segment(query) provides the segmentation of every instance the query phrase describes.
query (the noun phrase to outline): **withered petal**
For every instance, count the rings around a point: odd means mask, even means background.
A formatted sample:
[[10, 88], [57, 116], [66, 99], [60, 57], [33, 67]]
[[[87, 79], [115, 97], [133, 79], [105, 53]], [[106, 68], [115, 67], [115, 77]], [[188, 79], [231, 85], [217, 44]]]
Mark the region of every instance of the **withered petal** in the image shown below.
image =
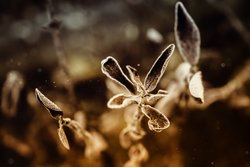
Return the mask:
[[50, 100], [36, 88], [35, 90], [35, 94], [38, 100], [49, 112], [52, 117], [52, 118], [57, 119], [61, 116], [63, 116], [63, 111], [54, 103]]
[[181, 2], [177, 2], [175, 8], [175, 29], [174, 27], [175, 33], [175, 37], [178, 49], [183, 59], [193, 65], [197, 65], [200, 55], [200, 33], [198, 28], [192, 18], [187, 11], [184, 6]]
[[108, 108], [116, 109], [123, 108], [133, 103], [134, 101], [135, 103], [137, 99], [135, 97], [128, 95], [120, 94], [118, 94], [116, 95], [111, 98], [110, 99], [107, 104]]
[[158, 83], [165, 71], [170, 58], [174, 50], [174, 44], [170, 44], [165, 50], [163, 50], [161, 54], [154, 63], [147, 75], [144, 82], [145, 89], [149, 92], [153, 91], [156, 87]]
[[204, 88], [202, 82], [202, 76], [201, 71], [199, 71], [194, 74], [189, 82], [189, 86], [188, 84], [189, 88], [190, 94], [201, 103], [204, 103]]
[[57, 131], [58, 133], [59, 138], [62, 144], [65, 148], [69, 150], [70, 148], [66, 135], [62, 126], [60, 126]]
[[148, 125], [150, 130], [153, 130], [157, 132], [160, 132], [165, 129], [169, 127], [170, 126], [170, 122], [169, 122], [168, 118], [155, 108], [154, 108], [149, 105], [143, 105], [141, 108], [142, 112], [149, 118]]
[[136, 69], [132, 67], [129, 65], [126, 66], [126, 67], [129, 73], [130, 78], [134, 85], [136, 85], [137, 90], [138, 92], [142, 91], [143, 87], [143, 85], [140, 79], [140, 77]]
[[110, 56], [109, 55], [106, 59], [102, 60], [101, 65], [101, 69], [104, 74], [108, 77], [114, 81], [115, 81], [123, 86], [132, 93], [135, 93], [135, 88], [133, 84], [127, 77], [122, 70], [118, 63], [116, 59]]

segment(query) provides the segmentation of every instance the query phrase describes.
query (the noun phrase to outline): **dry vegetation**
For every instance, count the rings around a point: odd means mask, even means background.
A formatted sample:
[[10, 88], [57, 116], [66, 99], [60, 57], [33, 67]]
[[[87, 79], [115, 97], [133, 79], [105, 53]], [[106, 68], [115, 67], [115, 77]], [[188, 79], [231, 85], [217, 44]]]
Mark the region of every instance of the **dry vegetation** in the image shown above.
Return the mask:
[[[246, 167], [250, 165], [250, 136], [248, 135], [250, 126], [250, 62], [249, 57], [250, 39], [246, 24], [247, 18], [240, 18], [244, 14], [244, 3], [227, 1], [218, 2], [211, 0], [204, 1], [205, 5], [200, 6], [199, 1], [186, 1], [180, 2], [127, 0], [119, 2], [113, 1], [102, 2], [76, 1], [69, 2], [65, 1], [48, 1], [36, 4], [26, 0], [24, 4], [30, 4], [30, 8], [20, 7], [28, 10], [19, 18], [8, 18], [8, 6], [3, 7], [2, 21], [4, 30], [10, 26], [8, 34], [4, 34], [0, 41], [1, 71], [0, 147], [1, 151], [0, 166], [46, 166], [75, 167], [79, 166], [108, 167], [118, 166], [129, 167], [190, 167], [210, 166], [223, 167], [233, 166]], [[237, 15], [233, 5], [238, 5], [238, 10], [242, 8], [241, 15]], [[42, 7], [40, 12], [36, 6]]]

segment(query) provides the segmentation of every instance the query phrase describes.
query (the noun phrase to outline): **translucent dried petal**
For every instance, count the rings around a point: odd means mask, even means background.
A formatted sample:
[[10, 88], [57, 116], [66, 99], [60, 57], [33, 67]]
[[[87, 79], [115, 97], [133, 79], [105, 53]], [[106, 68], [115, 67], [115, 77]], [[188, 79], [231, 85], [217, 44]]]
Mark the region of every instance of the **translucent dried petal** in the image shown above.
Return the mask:
[[123, 108], [129, 105], [137, 100], [136, 97], [122, 94], [118, 94], [114, 96], [108, 101], [107, 105], [109, 108], [116, 109]]
[[165, 129], [169, 127], [170, 125], [170, 123], [167, 117], [161, 113], [161, 112], [154, 108], [149, 105], [143, 105], [141, 108], [142, 112], [149, 118], [148, 125], [150, 130], [153, 130], [157, 132], [160, 132]]
[[175, 77], [178, 81], [182, 82], [186, 82], [189, 77], [191, 73], [190, 74], [191, 68], [192, 66], [187, 62], [183, 62], [185, 63], [181, 63], [178, 67], [175, 73]]
[[143, 85], [140, 79], [140, 76], [138, 74], [136, 69], [128, 65], [126, 67], [129, 73], [130, 78], [131, 80], [134, 84], [135, 86], [136, 84], [137, 91], [140, 92], [142, 91], [144, 86]]
[[171, 44], [164, 50], [154, 63], [147, 75], [144, 82], [145, 89], [149, 92], [153, 91], [156, 87], [158, 83], [165, 71], [170, 58], [174, 50], [175, 45]]
[[181, 2], [177, 2], [175, 9], [175, 35], [177, 46], [181, 55], [183, 59], [193, 65], [197, 65], [200, 55], [200, 33], [198, 28], [192, 18], [187, 11], [184, 6]]
[[50, 100], [44, 95], [36, 88], [35, 90], [35, 94], [38, 100], [49, 112], [54, 119], [59, 119], [60, 116], [63, 116], [63, 113], [61, 109], [54, 103]]
[[114, 58], [110, 56], [103, 60], [102, 59], [101, 66], [102, 72], [108, 77], [113, 80], [120, 84], [130, 91], [130, 92], [135, 93], [135, 88], [133, 84], [127, 77], [123, 72], [121, 68], [115, 58]]
[[133, 141], [130, 135], [130, 129], [128, 128], [126, 128], [124, 129], [120, 132], [119, 138], [120, 144], [123, 148], [129, 148], [132, 144]]
[[201, 71], [199, 71], [194, 74], [189, 82], [189, 90], [191, 95], [201, 103], [204, 103], [204, 88], [202, 82], [202, 76]]
[[64, 147], [69, 150], [70, 148], [66, 135], [62, 126], [60, 126], [57, 131], [58, 133], [59, 138]]
[[168, 93], [167, 91], [163, 90], [158, 90], [157, 94], [149, 94], [148, 100], [147, 98], [149, 104], [152, 105], [153, 105], [162, 98], [166, 96]]

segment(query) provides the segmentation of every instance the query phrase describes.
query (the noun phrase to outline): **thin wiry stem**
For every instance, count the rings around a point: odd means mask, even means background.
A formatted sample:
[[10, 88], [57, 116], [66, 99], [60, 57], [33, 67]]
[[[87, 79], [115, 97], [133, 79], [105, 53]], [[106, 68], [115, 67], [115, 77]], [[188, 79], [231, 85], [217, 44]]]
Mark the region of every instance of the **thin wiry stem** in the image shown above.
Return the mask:
[[71, 76], [69, 70], [69, 66], [68, 68], [66, 57], [67, 57], [60, 37], [60, 25], [61, 23], [57, 20], [55, 18], [55, 12], [52, 0], [48, 0], [47, 10], [49, 22], [48, 26], [49, 30], [50, 34], [51, 33], [53, 41], [55, 48], [56, 54], [58, 61], [60, 67], [64, 74], [66, 78], [64, 83], [70, 97], [73, 102], [75, 102], [76, 99], [74, 91], [74, 84]]
[[249, 47], [250, 47], [250, 33], [239, 18], [236, 15], [232, 9], [225, 3], [218, 1], [211, 0], [207, 0], [209, 3], [213, 5], [216, 9], [220, 11], [225, 15], [232, 26], [239, 34]]

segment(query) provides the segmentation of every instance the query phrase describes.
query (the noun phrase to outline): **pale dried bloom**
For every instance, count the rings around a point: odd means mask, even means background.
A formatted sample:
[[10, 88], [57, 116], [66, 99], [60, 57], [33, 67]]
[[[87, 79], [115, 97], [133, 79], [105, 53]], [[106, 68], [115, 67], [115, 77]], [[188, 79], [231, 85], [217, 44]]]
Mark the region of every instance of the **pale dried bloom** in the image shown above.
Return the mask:
[[107, 148], [107, 144], [106, 142], [101, 135], [97, 132], [89, 132], [82, 127], [78, 122], [69, 118], [64, 118], [63, 115], [63, 111], [54, 103], [50, 100], [37, 89], [35, 91], [36, 96], [38, 100], [49, 112], [52, 118], [56, 119], [58, 121], [59, 127], [57, 131], [58, 133], [59, 138], [62, 144], [65, 148], [69, 150], [70, 148], [67, 137], [64, 131], [63, 127], [67, 127], [73, 131], [77, 139], [82, 140], [85, 142], [86, 146], [85, 153], [86, 157], [90, 158], [94, 156], [99, 156], [101, 152]]
[[137, 104], [139, 109], [144, 115], [148, 117], [149, 121], [148, 122], [149, 129], [154, 131], [159, 132], [169, 127], [170, 123], [166, 116], [159, 111], [155, 108], [151, 106], [156, 103], [160, 99], [166, 96], [167, 92], [163, 90], [159, 90], [155, 95], [151, 93], [156, 87], [161, 78], [165, 71], [170, 58], [174, 50], [174, 45], [172, 44], [165, 49], [157, 59], [151, 68], [146, 77], [143, 84], [141, 81], [136, 69], [128, 65], [126, 67], [129, 73], [130, 79], [125, 75], [121, 68], [116, 59], [110, 56], [105, 59], [101, 62], [102, 70], [103, 73], [112, 80], [118, 83], [128, 90], [130, 93], [127, 94], [121, 93], [114, 96], [108, 101], [107, 106], [113, 109], [123, 108], [133, 103]]
[[189, 90], [190, 95], [200, 102], [200, 103], [204, 103], [204, 88], [202, 82], [202, 75], [200, 70], [199, 72], [196, 66], [197, 66], [200, 56], [200, 45], [201, 41], [200, 37], [200, 33], [198, 28], [194, 21], [187, 11], [184, 6], [181, 2], [177, 2], [175, 8], [175, 37], [178, 49], [180, 53], [180, 54], [185, 62], [183, 63], [184, 65], [181, 64], [177, 70], [179, 74], [177, 74], [177, 79], [181, 82], [186, 82]]

